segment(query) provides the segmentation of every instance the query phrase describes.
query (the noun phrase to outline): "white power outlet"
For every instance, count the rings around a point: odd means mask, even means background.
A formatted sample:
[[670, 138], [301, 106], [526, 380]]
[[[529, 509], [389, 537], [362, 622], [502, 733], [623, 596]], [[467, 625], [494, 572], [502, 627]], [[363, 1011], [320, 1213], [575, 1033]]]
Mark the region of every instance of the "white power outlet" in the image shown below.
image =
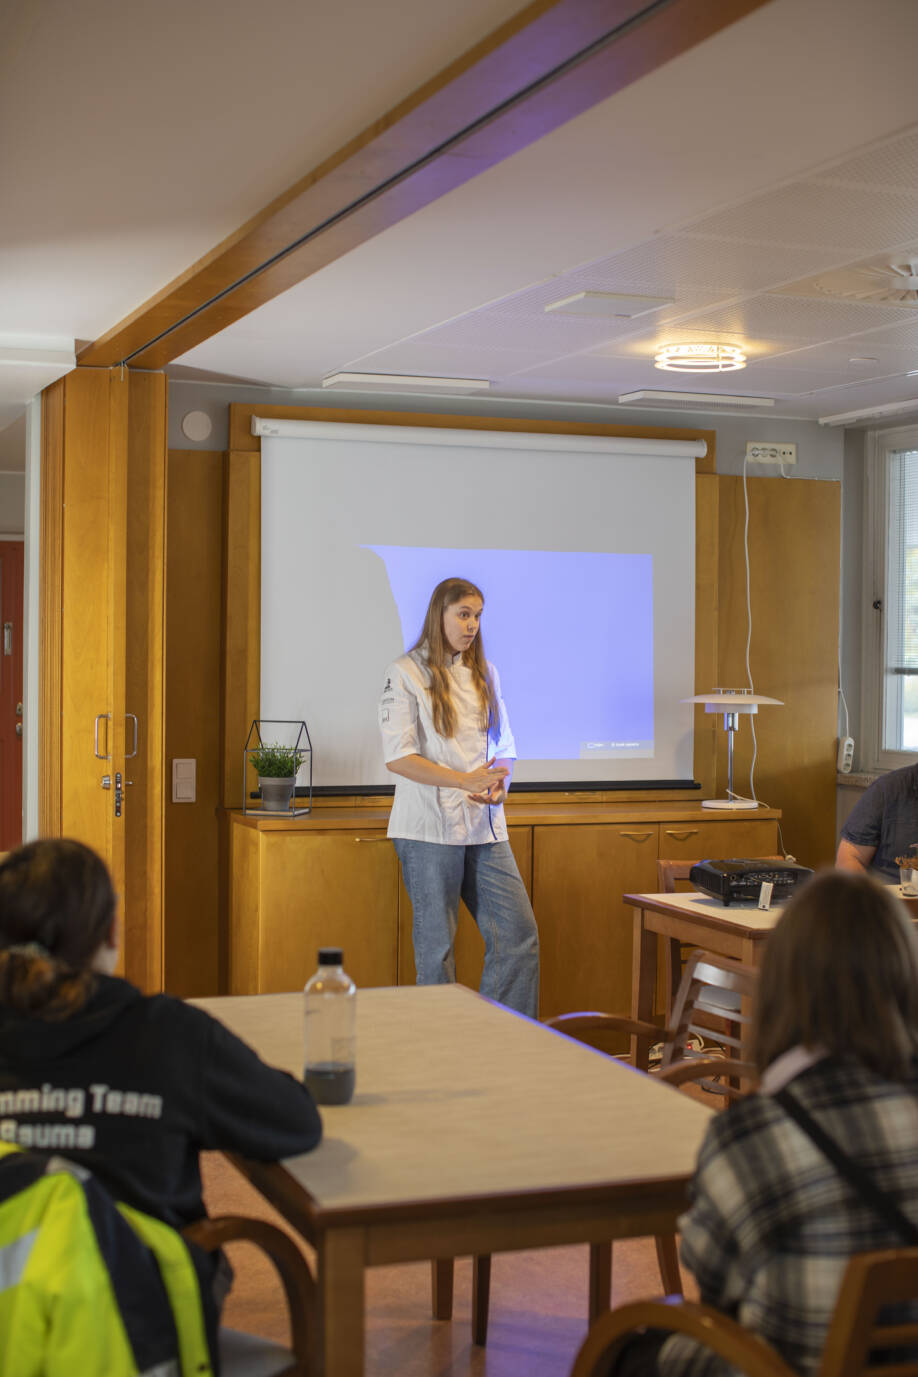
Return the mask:
[[765, 442], [748, 442], [746, 448], [746, 458], [751, 462], [766, 464], [795, 465], [797, 460], [797, 447], [795, 443], [785, 443], [781, 444]]

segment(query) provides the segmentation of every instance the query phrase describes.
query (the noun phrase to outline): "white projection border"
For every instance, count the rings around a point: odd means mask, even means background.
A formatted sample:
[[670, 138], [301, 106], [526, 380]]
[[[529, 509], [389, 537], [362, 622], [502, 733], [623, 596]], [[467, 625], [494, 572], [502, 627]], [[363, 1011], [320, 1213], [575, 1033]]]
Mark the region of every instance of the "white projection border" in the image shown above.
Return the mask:
[[487, 599], [482, 629], [487, 655], [497, 664], [519, 752], [514, 787], [616, 787], [692, 783], [692, 710], [678, 701], [694, 692], [694, 457], [705, 454], [704, 442], [313, 422], [255, 420], [251, 428], [263, 436], [261, 714], [266, 718], [307, 720], [314, 748], [314, 784], [319, 791], [375, 792], [390, 786], [377, 735], [376, 708], [384, 667], [417, 639], [430, 590], [440, 579], [457, 574], [480, 584]]

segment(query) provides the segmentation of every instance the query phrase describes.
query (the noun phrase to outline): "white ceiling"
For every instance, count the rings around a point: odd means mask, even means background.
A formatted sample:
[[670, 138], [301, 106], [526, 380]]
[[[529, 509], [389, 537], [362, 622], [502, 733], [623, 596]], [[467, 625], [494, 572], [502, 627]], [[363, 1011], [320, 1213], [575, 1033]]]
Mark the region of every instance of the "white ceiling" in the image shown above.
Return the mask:
[[[488, 377], [491, 396], [607, 405], [638, 388], [774, 397], [771, 414], [807, 419], [916, 398], [918, 387], [918, 306], [833, 299], [820, 279], [835, 269], [918, 259], [918, 96], [912, 72], [918, 21], [917, 0], [776, 0], [344, 257], [185, 355], [171, 371], [311, 389], [333, 370]], [[350, 137], [519, 7], [519, 0], [402, 0], [388, 4], [342, 0], [334, 7], [268, 0], [256, 10], [245, 0], [160, 0], [155, 10], [100, 0], [47, 0], [0, 15], [0, 174], [7, 189], [0, 232], [0, 348], [32, 350], [101, 334]], [[742, 372], [695, 379], [652, 367], [658, 345], [693, 338], [743, 345], [751, 361]], [[674, 304], [630, 322], [545, 313], [545, 304], [585, 289], [672, 297]], [[7, 396], [0, 365], [0, 428], [21, 410], [22, 398]]]

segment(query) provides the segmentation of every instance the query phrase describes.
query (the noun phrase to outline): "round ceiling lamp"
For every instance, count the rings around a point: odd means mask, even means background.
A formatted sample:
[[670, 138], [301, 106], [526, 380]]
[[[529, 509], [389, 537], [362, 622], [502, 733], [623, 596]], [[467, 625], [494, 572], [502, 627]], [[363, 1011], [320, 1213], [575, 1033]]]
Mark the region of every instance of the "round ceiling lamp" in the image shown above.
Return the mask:
[[707, 373], [737, 370], [746, 367], [746, 356], [738, 346], [712, 343], [665, 344], [655, 356], [655, 366], [663, 370], [697, 373]]

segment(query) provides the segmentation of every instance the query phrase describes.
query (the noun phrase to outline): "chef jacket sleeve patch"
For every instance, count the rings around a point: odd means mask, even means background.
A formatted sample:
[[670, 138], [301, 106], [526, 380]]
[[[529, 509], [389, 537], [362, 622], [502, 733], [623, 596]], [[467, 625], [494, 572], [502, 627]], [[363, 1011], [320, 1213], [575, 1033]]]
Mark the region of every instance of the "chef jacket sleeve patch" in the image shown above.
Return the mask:
[[417, 694], [407, 675], [400, 669], [394, 666], [388, 670], [378, 710], [378, 720], [382, 736], [384, 758], [387, 763], [411, 754], [419, 754], [418, 713]]

